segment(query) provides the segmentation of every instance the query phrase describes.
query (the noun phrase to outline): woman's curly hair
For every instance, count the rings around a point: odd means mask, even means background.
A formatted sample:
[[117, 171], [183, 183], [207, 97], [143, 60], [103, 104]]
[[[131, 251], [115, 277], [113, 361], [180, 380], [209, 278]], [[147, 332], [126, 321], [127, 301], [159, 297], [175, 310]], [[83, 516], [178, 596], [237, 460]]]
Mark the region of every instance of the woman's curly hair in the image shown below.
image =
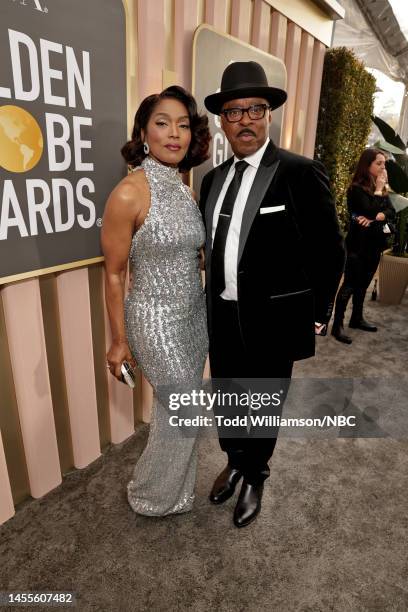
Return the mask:
[[147, 97], [142, 101], [136, 113], [132, 133], [131, 140], [126, 143], [121, 150], [122, 155], [129, 166], [133, 168], [139, 165], [146, 156], [141, 135], [141, 129], [145, 130], [149, 120], [156, 105], [162, 100], [168, 98], [172, 98], [178, 100], [186, 107], [189, 116], [191, 133], [191, 141], [186, 155], [180, 162], [178, 166], [180, 172], [187, 172], [193, 167], [199, 165], [209, 158], [209, 147], [211, 139], [211, 135], [208, 126], [208, 117], [205, 115], [199, 115], [197, 109], [197, 105], [193, 96], [182, 87], [174, 85], [167, 88], [159, 94], [154, 94]]

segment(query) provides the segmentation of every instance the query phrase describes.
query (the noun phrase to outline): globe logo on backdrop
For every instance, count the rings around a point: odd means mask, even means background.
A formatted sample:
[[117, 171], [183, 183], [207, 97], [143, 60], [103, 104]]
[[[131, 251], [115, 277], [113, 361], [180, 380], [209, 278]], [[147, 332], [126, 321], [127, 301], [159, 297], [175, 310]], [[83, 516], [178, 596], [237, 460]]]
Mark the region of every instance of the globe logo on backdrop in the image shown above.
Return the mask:
[[25, 110], [17, 106], [11, 105], [0, 106], [0, 166], [9, 172], [20, 173], [27, 172], [35, 167], [41, 158], [43, 152], [44, 146], [43, 136], [39, 125], [32, 115]]

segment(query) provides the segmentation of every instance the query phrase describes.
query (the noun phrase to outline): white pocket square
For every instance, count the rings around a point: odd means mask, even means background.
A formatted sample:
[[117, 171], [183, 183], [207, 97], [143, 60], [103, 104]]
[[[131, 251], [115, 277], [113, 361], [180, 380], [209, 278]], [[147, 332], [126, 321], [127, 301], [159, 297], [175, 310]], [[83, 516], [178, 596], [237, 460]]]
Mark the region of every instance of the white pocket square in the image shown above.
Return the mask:
[[265, 214], [277, 212], [285, 210], [285, 206], [284, 204], [282, 205], [273, 206], [267, 207], [263, 207], [259, 209], [260, 214]]

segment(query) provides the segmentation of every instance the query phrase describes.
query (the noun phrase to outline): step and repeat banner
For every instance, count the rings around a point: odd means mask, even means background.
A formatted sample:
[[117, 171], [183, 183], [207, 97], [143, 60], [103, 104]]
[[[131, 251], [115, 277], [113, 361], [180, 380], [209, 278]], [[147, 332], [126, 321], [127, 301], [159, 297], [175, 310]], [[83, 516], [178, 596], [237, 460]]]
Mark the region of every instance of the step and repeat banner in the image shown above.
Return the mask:
[[124, 7], [120, 0], [0, 0], [0, 283], [101, 260], [100, 227], [105, 202], [114, 185], [127, 173], [119, 151], [126, 140], [126, 33]]

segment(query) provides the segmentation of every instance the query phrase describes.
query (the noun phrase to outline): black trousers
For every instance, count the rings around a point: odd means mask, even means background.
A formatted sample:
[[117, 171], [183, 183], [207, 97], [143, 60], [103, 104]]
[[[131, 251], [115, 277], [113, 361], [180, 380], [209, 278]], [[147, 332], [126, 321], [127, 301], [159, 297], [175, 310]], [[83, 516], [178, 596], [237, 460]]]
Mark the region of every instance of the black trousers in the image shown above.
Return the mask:
[[[264, 350], [248, 349], [242, 341], [239, 323], [237, 302], [224, 300], [218, 296], [213, 299], [212, 317], [212, 330], [209, 355], [214, 392], [218, 384], [217, 379], [224, 379], [222, 387], [225, 391], [225, 379], [273, 379], [268, 386], [269, 392], [284, 391], [285, 396], [289, 387], [294, 362], [273, 354], [273, 347], [269, 347], [271, 352], [268, 358]], [[227, 429], [218, 427], [221, 449], [227, 453], [229, 465], [242, 471], [247, 482], [254, 484], [258, 484], [264, 481], [269, 475], [268, 462], [272, 455], [276, 444], [277, 428], [274, 429], [273, 436], [265, 437], [265, 428], [259, 436], [256, 430], [246, 434], [240, 429], [240, 437], [228, 437], [222, 435]], [[272, 414], [280, 416], [283, 405], [283, 400], [279, 407], [275, 407], [268, 412]], [[235, 413], [242, 416], [243, 412], [238, 407]], [[267, 414], [269, 408], [262, 408], [263, 414]], [[226, 414], [225, 407], [220, 412]], [[234, 384], [229, 390], [234, 390]]]
[[379, 264], [381, 256], [381, 251], [373, 251], [371, 254], [362, 256], [354, 252], [348, 252], [344, 273], [344, 285], [351, 288], [354, 290], [360, 290], [365, 292], [370, 284]]

